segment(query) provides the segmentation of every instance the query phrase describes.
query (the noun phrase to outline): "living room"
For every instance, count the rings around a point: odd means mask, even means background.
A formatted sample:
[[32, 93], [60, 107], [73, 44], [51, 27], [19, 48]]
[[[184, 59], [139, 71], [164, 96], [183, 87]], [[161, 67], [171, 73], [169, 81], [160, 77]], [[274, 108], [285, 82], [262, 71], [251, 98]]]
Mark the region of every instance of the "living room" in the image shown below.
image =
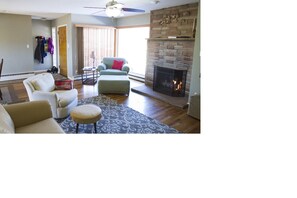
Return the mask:
[[[1, 45], [0, 51], [5, 62], [2, 73], [1, 84], [7, 79], [26, 78], [48, 70], [54, 65], [58, 65], [60, 58], [57, 51], [53, 54], [48, 53], [42, 63], [32, 59], [36, 45], [36, 37], [41, 35], [46, 38], [52, 37], [59, 40], [59, 35], [55, 35], [60, 27], [66, 26], [67, 44], [67, 55], [66, 62], [67, 72], [66, 77], [74, 80], [74, 84], [80, 93], [79, 95], [82, 99], [81, 95], [93, 96], [97, 95], [97, 89], [93, 87], [79, 84], [81, 75], [80, 70], [81, 67], [78, 49], [79, 49], [77, 30], [80, 27], [87, 27], [100, 26], [116, 28], [116, 29], [147, 26], [152, 28], [151, 14], [152, 12], [130, 16], [125, 13], [123, 17], [117, 18], [112, 18], [104, 16], [91, 15], [71, 13], [58, 16], [53, 18], [44, 16], [42, 17], [34, 15], [14, 14], [8, 12], [0, 14], [0, 22], [7, 28], [1, 29], [0, 33], [3, 40], [3, 45]], [[191, 95], [200, 94], [200, 90], [199, 37], [199, 14], [196, 10], [195, 15], [196, 21], [195, 32], [191, 23], [191, 34], [187, 33], [185, 38], [173, 38], [177, 41], [189, 43], [191, 42], [193, 54], [189, 64], [192, 68], [188, 69], [187, 78], [187, 86], [185, 91], [187, 95], [186, 99], [188, 104]], [[109, 95], [113, 98], [150, 117], [157, 118], [162, 122], [173, 127], [177, 125], [186, 117], [191, 117], [188, 119], [194, 119], [189, 123], [196, 122], [198, 127], [193, 129], [185, 129], [185, 132], [200, 132], [200, 120], [187, 115], [187, 109], [175, 109], [175, 113], [179, 115], [173, 118], [169, 110], [159, 119], [157, 113], [161, 111], [162, 107], [175, 108], [162, 103], [158, 104], [159, 108], [154, 111], [155, 113], [149, 114], [150, 110], [140, 111], [145, 107], [140, 107], [139, 104], [133, 106], [133, 102], [144, 96], [130, 91], [130, 96]], [[194, 2], [185, 3], [184, 1], [175, 6], [156, 9], [162, 11], [180, 6], [192, 5]], [[152, 85], [149, 79], [153, 77], [146, 75], [152, 72], [148, 71], [140, 80], [145, 84]], [[140, 85], [139, 78], [135, 81], [135, 76], [130, 75], [131, 85]], [[147, 40], [148, 44], [159, 40], [151, 35]], [[24, 91], [20, 91], [20, 97], [26, 98]], [[149, 96], [151, 101], [155, 102], [155, 105], [160, 102]], [[182, 12], [185, 14], [184, 18], [189, 17], [187, 12]], [[154, 57], [147, 60], [148, 65]], [[135, 7], [127, 2], [128, 7]], [[112, 56], [117, 56], [116, 51]], [[98, 60], [95, 64], [101, 61], [99, 57]], [[142, 106], [147, 106], [144, 101]], [[87, 89], [90, 93], [84, 93]], [[188, 125], [189, 121], [185, 121], [186, 125]], [[167, 40], [169, 35], [165, 34]], [[166, 25], [163, 25], [164, 29], [166, 29]], [[159, 39], [164, 40], [164, 36]], [[58, 49], [58, 45], [53, 45]], [[182, 51], [178, 53], [186, 54]], [[11, 52], [17, 56], [12, 56]]]

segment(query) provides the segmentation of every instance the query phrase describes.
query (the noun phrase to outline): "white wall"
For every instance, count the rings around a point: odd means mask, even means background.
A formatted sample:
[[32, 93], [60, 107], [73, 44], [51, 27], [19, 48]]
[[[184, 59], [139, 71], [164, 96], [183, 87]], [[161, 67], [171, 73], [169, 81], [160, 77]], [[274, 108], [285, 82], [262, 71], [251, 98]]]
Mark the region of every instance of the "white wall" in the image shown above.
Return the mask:
[[190, 95], [192, 95], [195, 93], [196, 93], [200, 94], [200, 85], [201, 87], [200, 80], [200, 4], [198, 8], [197, 18], [197, 22], [195, 38], [194, 54], [191, 79], [190, 90]]
[[[33, 19], [32, 22], [32, 35], [33, 51], [34, 54], [35, 50], [35, 49], [37, 45], [37, 40], [34, 38], [37, 36], [44, 36], [47, 40], [50, 36], [51, 38], [51, 21], [41, 20], [37, 20]], [[35, 70], [46, 70], [52, 67], [52, 56], [48, 51], [46, 57], [44, 57], [44, 63], [40, 63], [39, 61], [34, 59], [34, 63], [33, 68]], [[56, 45], [53, 46], [56, 47]]]
[[4, 58], [4, 63], [3, 68], [2, 75], [9, 74], [24, 73], [33, 70], [33, 63], [34, 55], [33, 57], [32, 34], [32, 21], [31, 16], [20, 15], [6, 14], [0, 14], [0, 58]]
[[85, 24], [94, 25], [111, 26], [115, 26], [116, 24], [116, 19], [112, 20], [111, 18], [107, 17], [102, 17], [91, 15], [86, 15], [72, 14], [71, 17], [72, 23], [75, 24]]
[[127, 26], [134, 26], [149, 25], [150, 23], [150, 14], [140, 14], [142, 15], [130, 16], [122, 18], [118, 18], [116, 22], [116, 26], [120, 27]]

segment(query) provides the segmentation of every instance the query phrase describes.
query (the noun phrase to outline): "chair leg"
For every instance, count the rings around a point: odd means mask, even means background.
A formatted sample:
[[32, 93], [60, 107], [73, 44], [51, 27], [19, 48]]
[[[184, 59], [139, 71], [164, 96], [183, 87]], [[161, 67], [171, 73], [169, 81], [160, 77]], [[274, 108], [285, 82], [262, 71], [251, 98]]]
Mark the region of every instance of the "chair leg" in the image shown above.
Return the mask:
[[95, 133], [97, 133], [96, 123], [95, 121], [94, 126]]
[[78, 133], [79, 122], [78, 124], [77, 122], [76, 129], [76, 133]]

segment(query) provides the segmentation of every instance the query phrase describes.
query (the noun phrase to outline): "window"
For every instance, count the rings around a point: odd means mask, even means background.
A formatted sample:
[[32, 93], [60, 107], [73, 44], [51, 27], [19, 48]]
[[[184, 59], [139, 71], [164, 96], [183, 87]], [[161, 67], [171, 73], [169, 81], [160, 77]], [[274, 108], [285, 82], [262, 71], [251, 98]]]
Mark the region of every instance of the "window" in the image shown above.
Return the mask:
[[[101, 62], [104, 57], [114, 57], [112, 56], [122, 57], [127, 60], [130, 67], [130, 74], [142, 77], [144, 77], [146, 68], [147, 44], [147, 38], [149, 38], [149, 26], [145, 27], [122, 28], [118, 29], [117, 34], [117, 42], [115, 39], [115, 28], [111, 27], [97, 26], [99, 27], [77, 26], [78, 50], [78, 63], [77, 74], [81, 73], [83, 67], [93, 66], [97, 67]], [[117, 55], [115, 55], [115, 43], [117, 43]]]
[[122, 28], [118, 29], [118, 45], [117, 47], [118, 57], [122, 57], [126, 59], [128, 62], [130, 69], [130, 74], [144, 77], [146, 68], [147, 45], [147, 40], [145, 39], [149, 38], [149, 27], [135, 27], [131, 28]]

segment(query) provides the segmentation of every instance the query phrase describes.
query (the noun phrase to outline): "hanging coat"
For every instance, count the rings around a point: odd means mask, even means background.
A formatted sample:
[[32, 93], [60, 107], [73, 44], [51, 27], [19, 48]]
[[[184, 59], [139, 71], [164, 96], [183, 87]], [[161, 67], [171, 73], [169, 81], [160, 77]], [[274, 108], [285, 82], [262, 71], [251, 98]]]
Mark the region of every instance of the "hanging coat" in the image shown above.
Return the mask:
[[44, 49], [45, 46], [44, 46], [46, 42], [45, 38], [41, 36], [38, 36], [34, 38], [38, 39], [37, 40], [37, 44], [34, 55], [34, 59], [38, 60], [40, 63], [44, 63], [44, 58], [47, 54]]
[[48, 51], [50, 54], [54, 54], [54, 48], [53, 41], [51, 37], [49, 37], [48, 40]]

